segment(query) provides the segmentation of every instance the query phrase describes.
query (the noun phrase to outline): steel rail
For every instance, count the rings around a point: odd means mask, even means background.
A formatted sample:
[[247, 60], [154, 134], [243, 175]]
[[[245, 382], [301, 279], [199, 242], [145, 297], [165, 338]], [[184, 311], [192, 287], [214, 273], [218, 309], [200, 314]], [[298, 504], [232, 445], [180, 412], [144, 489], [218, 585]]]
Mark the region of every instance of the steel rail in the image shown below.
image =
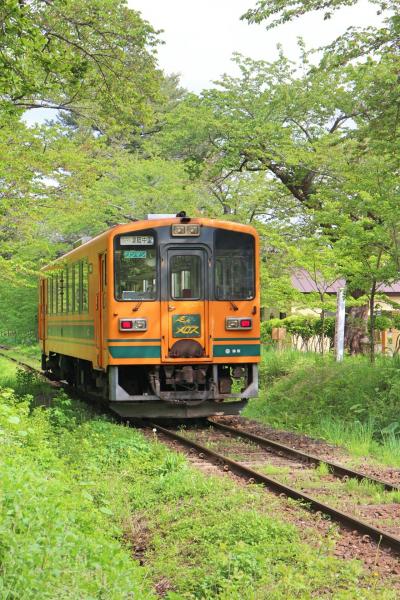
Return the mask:
[[28, 371], [35, 373], [45, 379], [48, 385], [52, 387], [58, 388], [65, 389], [71, 394], [71, 391], [67, 384], [55, 379], [53, 379], [47, 375], [42, 369], [28, 364], [5, 353], [0, 351], [0, 356], [5, 358], [15, 363]]
[[228, 426], [222, 423], [217, 422], [212, 419], [207, 419], [208, 423], [214, 427], [223, 431], [231, 433], [236, 437], [240, 437], [254, 442], [264, 448], [271, 449], [282, 452], [300, 460], [317, 465], [322, 464], [326, 464], [334, 475], [338, 477], [347, 477], [356, 479], [360, 481], [366, 480], [380, 485], [387, 491], [400, 491], [400, 487], [383, 480], [376, 478], [355, 470], [347, 468], [337, 463], [323, 459], [314, 455], [297, 450], [270, 439], [256, 435], [246, 431]]
[[44, 376], [44, 373], [38, 368], [36, 368], [15, 358], [5, 353], [0, 351], [0, 356], [1, 356], [33, 372], [35, 372]]
[[379, 544], [393, 550], [396, 554], [400, 554], [400, 538], [392, 535], [384, 531], [335, 508], [325, 504], [314, 498], [295, 489], [285, 485], [236, 461], [222, 455], [208, 448], [157, 424], [153, 423], [151, 426], [173, 440], [190, 449], [197, 450], [202, 456], [207, 457], [213, 462], [219, 465], [229, 466], [233, 473], [246, 478], [249, 482], [262, 484], [273, 491], [279, 494], [283, 494], [290, 498], [301, 501], [307, 504], [310, 509], [328, 515], [341, 525], [356, 531], [361, 534], [366, 535]]

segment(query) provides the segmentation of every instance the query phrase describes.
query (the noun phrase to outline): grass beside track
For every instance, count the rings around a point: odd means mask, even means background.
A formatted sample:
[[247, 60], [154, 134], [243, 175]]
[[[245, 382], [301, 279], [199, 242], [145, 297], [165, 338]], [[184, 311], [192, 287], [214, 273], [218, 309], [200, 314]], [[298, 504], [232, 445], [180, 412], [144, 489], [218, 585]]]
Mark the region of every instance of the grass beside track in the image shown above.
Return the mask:
[[333, 357], [295, 351], [270, 351], [264, 352], [261, 368], [262, 391], [259, 398], [251, 401], [245, 411], [244, 415], [277, 427], [321, 437], [333, 443], [345, 446], [355, 457], [370, 456], [383, 464], [400, 467], [400, 362], [399, 358], [379, 357], [372, 366], [367, 357], [346, 357], [343, 363], [336, 363]]
[[[33, 374], [18, 375], [18, 371], [4, 359], [0, 359], [0, 509], [1, 561], [0, 598], [10, 600], [50, 599], [95, 600], [151, 599], [163, 594], [170, 600], [187, 598], [198, 599], [244, 600], [300, 598], [365, 599], [379, 598], [387, 600], [397, 597], [389, 590], [382, 589], [376, 577], [366, 578], [358, 562], [338, 560], [332, 556], [333, 538], [312, 545], [305, 542], [307, 533], [277, 518], [274, 503], [265, 504], [265, 493], [255, 486], [238, 488], [232, 481], [217, 477], [208, 477], [190, 467], [185, 458], [170, 451], [156, 440], [150, 441], [137, 431], [92, 414], [86, 406], [69, 400], [64, 393], [40, 389], [50, 407], [36, 406], [27, 390], [35, 391], [42, 385]], [[144, 567], [134, 558], [139, 556], [144, 560]]]
[[41, 367], [41, 350], [38, 344], [24, 345], [6, 346], [0, 347], [0, 352], [1, 354], [9, 356], [24, 363], [37, 369]]
[[[343, 363], [336, 363], [332, 355], [325, 356], [291, 350], [281, 351], [268, 350], [263, 353], [260, 373], [261, 391], [259, 398], [251, 401], [243, 415], [274, 426], [320, 437], [328, 441], [345, 447], [357, 458], [367, 456], [384, 465], [400, 467], [400, 357], [378, 357], [374, 366], [366, 356], [346, 357]], [[3, 352], [36, 368], [40, 367], [40, 349], [38, 343], [26, 346], [14, 346]]]

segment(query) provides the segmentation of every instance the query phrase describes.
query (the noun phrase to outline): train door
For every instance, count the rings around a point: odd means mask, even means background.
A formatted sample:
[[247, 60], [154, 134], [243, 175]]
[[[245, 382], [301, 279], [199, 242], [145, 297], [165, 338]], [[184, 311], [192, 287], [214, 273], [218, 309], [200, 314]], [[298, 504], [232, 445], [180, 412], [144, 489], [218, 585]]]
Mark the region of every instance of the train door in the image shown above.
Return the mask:
[[98, 278], [99, 288], [96, 297], [97, 324], [96, 329], [96, 343], [98, 358], [97, 362], [99, 367], [104, 367], [106, 361], [105, 346], [105, 342], [107, 327], [107, 312], [106, 308], [107, 300], [107, 254], [103, 253], [98, 255], [99, 261], [99, 280]]
[[181, 248], [168, 248], [162, 259], [162, 309], [165, 313], [161, 315], [162, 343], [162, 360], [174, 362], [183, 358], [192, 358], [209, 360], [209, 346], [208, 279], [209, 258], [205, 249], [190, 249], [183, 247]]

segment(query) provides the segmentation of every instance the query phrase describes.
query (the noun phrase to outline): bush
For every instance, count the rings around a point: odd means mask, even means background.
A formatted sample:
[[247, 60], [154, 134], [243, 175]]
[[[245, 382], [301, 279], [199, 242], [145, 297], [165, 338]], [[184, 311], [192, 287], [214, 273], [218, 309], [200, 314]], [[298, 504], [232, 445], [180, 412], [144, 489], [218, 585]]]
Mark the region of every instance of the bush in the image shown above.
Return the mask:
[[[374, 326], [376, 331], [384, 331], [392, 327], [393, 325], [393, 320], [391, 317], [384, 315], [376, 315], [374, 321]], [[368, 320], [368, 331], [370, 331], [371, 321], [370, 317]]]
[[31, 410], [32, 396], [16, 397], [12, 389], [0, 389], [0, 486], [2, 491], [0, 507], [0, 555], [2, 575], [0, 579], [0, 598], [51, 599], [58, 597], [79, 600], [83, 598], [127, 598], [131, 597], [150, 598], [142, 579], [139, 566], [132, 561], [128, 550], [117, 539], [122, 533], [110, 520], [108, 508], [101, 502], [96, 502], [88, 491], [88, 471], [70, 468], [62, 439], [66, 436], [59, 427], [57, 436], [51, 422], [54, 413], [41, 407]]
[[261, 343], [266, 343], [271, 342], [272, 338], [272, 329], [276, 327], [282, 327], [283, 321], [277, 318], [271, 319], [266, 321], [262, 321], [260, 326], [261, 338]]
[[335, 333], [335, 317], [327, 317], [323, 320], [319, 317], [314, 317], [298, 315], [293, 315], [282, 319], [273, 319], [261, 322], [261, 341], [264, 343], [271, 342], [272, 328], [285, 328], [287, 332], [296, 338], [300, 338], [306, 343], [314, 336], [321, 338], [323, 332], [326, 338], [333, 340]]

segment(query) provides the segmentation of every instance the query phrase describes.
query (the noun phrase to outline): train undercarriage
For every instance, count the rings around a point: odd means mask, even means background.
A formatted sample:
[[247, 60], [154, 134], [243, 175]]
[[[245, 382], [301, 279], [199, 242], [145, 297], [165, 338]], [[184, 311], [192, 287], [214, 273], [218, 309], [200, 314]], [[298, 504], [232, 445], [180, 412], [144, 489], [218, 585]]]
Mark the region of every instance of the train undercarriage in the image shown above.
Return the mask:
[[107, 371], [95, 370], [90, 362], [72, 357], [51, 352], [48, 356], [42, 354], [42, 369], [58, 380], [64, 380], [80, 391], [97, 397], [106, 403], [115, 412], [124, 417], [141, 418], [195, 418], [225, 414], [229, 415], [238, 414], [245, 406], [249, 398], [257, 396], [258, 390], [258, 366], [252, 363], [238, 364], [197, 364], [135, 365], [109, 366]]

